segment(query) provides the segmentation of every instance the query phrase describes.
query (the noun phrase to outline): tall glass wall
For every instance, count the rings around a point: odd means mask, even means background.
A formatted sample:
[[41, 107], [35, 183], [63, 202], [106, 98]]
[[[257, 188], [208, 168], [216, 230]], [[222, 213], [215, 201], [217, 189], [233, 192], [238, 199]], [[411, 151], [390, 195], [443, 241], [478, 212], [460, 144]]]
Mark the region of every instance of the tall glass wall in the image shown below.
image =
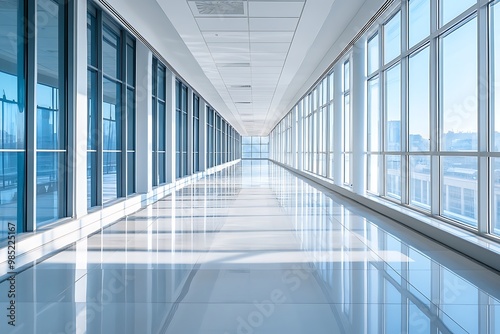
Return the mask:
[[242, 159], [269, 159], [269, 137], [242, 137], [242, 148], [243, 152]]
[[152, 144], [152, 170], [153, 186], [161, 185], [167, 182], [166, 173], [166, 67], [155, 57], [153, 58], [152, 93], [152, 116], [153, 120], [152, 125], [153, 129], [152, 134], [153, 139]]
[[87, 22], [88, 44], [88, 130], [87, 156], [88, 160], [87, 176], [88, 192], [87, 201], [88, 207], [98, 206], [135, 192], [135, 44], [135, 40], [95, 7], [89, 6]]
[[[335, 71], [322, 78], [276, 127], [271, 133], [272, 159], [323, 176], [323, 159], [320, 155], [325, 150], [329, 164], [327, 176], [336, 184], [348, 188], [351, 184], [362, 183], [367, 196], [379, 196], [425, 214], [489, 237], [500, 236], [500, 131], [498, 94], [500, 17], [498, 1], [455, 1], [401, 0], [395, 2], [350, 50], [332, 67]], [[296, 140], [297, 154], [303, 153], [303, 164], [296, 164], [288, 156], [287, 130], [294, 115], [297, 120]], [[341, 102], [327, 104], [329, 118], [320, 115], [324, 101], [325, 81], [328, 85], [326, 102], [333, 101], [335, 96], [343, 97]], [[357, 106], [364, 106], [364, 122], [354, 123], [353, 115], [360, 111], [352, 108], [354, 101]], [[326, 121], [328, 125], [328, 150], [322, 148]], [[352, 68], [366, 68], [364, 73], [354, 75]], [[354, 159], [361, 156], [366, 157], [353, 168]], [[359, 164], [365, 165], [363, 175], [359, 175]], [[361, 52], [364, 57], [353, 57], [354, 52]], [[343, 157], [341, 162], [333, 160], [334, 156]], [[335, 106], [342, 107], [342, 112], [336, 113]], [[343, 179], [334, 180], [335, 174]], [[342, 86], [333, 87], [336, 81]], [[343, 129], [337, 134], [334, 129]]]

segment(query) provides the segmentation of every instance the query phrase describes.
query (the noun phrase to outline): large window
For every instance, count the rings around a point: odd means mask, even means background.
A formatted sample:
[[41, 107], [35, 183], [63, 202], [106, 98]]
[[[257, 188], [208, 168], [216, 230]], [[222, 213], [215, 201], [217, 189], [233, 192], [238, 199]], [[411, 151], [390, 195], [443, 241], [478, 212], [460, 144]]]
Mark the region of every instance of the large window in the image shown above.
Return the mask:
[[95, 8], [90, 5], [87, 19], [88, 39], [88, 142], [87, 148], [88, 166], [87, 170], [88, 196], [88, 207], [100, 205], [128, 195], [135, 192], [135, 42], [132, 37], [118, 27]]
[[[382, 196], [437, 218], [491, 237], [500, 237], [500, 102], [499, 76], [500, 46], [499, 1], [453, 0], [398, 0], [368, 28], [366, 34], [331, 67], [337, 72], [338, 87], [330, 86], [330, 72], [317, 79], [318, 84], [310, 88], [289, 114], [299, 113], [296, 144], [303, 152], [303, 169], [318, 175], [323, 175], [322, 156], [325, 132], [324, 123], [328, 121], [329, 157], [338, 156], [343, 161], [329, 161], [328, 176], [339, 175], [343, 180], [336, 180], [336, 184], [347, 185], [361, 181], [370, 195]], [[270, 135], [273, 141], [272, 158], [282, 162], [287, 161], [287, 131], [289, 119], [286, 115], [276, 126]], [[365, 103], [366, 122], [353, 123], [349, 112], [352, 100]], [[343, 109], [329, 119], [324, 117], [325, 90], [330, 89], [330, 102], [335, 95], [343, 100], [328, 106], [330, 116], [336, 106]], [[366, 157], [364, 175], [359, 168], [352, 169], [352, 154]], [[349, 76], [349, 68], [356, 68], [362, 58], [365, 75]], [[358, 95], [357, 90], [349, 91], [350, 86], [362, 87], [360, 80], [364, 81], [366, 93]], [[341, 121], [341, 133], [335, 133], [333, 120]], [[366, 143], [359, 143], [358, 132], [366, 132]], [[365, 57], [350, 57], [351, 51], [355, 56], [360, 51]], [[325, 89], [325, 79], [329, 82], [329, 88]]]
[[166, 173], [166, 91], [166, 68], [157, 58], [153, 58], [152, 79], [153, 80], [152, 101], [153, 112], [152, 113], [153, 119], [152, 126], [153, 124], [152, 134], [153, 138], [152, 145], [152, 167], [153, 187], [167, 182]]
[[1, 102], [0, 139], [0, 239], [7, 237], [9, 223], [15, 223], [19, 232], [24, 229], [25, 196], [26, 192], [26, 144], [25, 137], [26, 121], [25, 74], [24, 69], [25, 51], [23, 42], [24, 36], [24, 30], [23, 19], [25, 11], [23, 3], [16, 0], [8, 0], [0, 4], [0, 40], [3, 45], [16, 45], [12, 48], [4, 48], [0, 54], [0, 87], [2, 94]]
[[211, 107], [207, 106], [206, 111], [207, 117], [206, 115], [207, 122], [206, 127], [207, 125], [207, 139], [206, 137], [207, 144], [206, 159], [207, 163], [207, 167], [210, 168], [215, 166], [215, 112]]
[[269, 155], [269, 137], [242, 137], [243, 142], [242, 140], [243, 155], [242, 159], [252, 159], [256, 160], [261, 159], [268, 159]]

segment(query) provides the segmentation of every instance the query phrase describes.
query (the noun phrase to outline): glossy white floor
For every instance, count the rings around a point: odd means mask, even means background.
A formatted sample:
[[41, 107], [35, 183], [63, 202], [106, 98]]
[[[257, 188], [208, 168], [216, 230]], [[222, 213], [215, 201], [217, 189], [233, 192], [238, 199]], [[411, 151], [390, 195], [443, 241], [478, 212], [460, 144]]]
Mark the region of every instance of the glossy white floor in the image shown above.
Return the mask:
[[192, 185], [117, 223], [28, 268], [16, 276], [16, 328], [7, 324], [9, 280], [0, 283], [0, 333], [176, 333], [274, 333], [500, 333], [500, 279], [499, 275], [424, 237], [333, 194], [325, 194], [280, 168], [266, 162], [245, 161], [235, 167]]

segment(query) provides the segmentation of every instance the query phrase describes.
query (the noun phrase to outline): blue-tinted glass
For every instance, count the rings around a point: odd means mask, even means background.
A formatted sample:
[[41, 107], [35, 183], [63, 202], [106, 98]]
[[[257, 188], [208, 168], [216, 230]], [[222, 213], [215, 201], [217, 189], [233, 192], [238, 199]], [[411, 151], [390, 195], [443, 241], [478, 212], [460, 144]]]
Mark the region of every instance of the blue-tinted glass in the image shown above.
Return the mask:
[[441, 56], [441, 107], [440, 114], [442, 122], [441, 149], [448, 151], [458, 151], [477, 150], [478, 132], [477, 124], [478, 112], [478, 60], [477, 19], [474, 18], [442, 39], [441, 45], [442, 49]]
[[119, 180], [121, 180], [121, 153], [109, 152], [103, 152], [103, 165], [102, 194], [103, 204], [111, 200], [115, 199], [120, 196]]
[[409, 76], [408, 105], [408, 111], [409, 151], [428, 151], [430, 148], [430, 64], [429, 49], [428, 47], [409, 58]]
[[103, 125], [102, 123], [103, 130], [103, 150], [121, 150], [121, 86], [114, 82], [104, 78], [103, 81]]
[[98, 129], [97, 100], [97, 73], [93, 71], [88, 71], [88, 125], [88, 131], [87, 150], [97, 150], [98, 136]]
[[410, 0], [408, 12], [409, 12], [409, 31], [408, 42], [410, 48], [428, 36], [430, 32], [430, 0]]
[[127, 134], [127, 142], [128, 142], [127, 146], [128, 150], [135, 150], [135, 129], [136, 125], [135, 102], [135, 91], [128, 88], [127, 93], [127, 125], [128, 129]]
[[161, 102], [159, 103], [158, 104], [158, 125], [157, 123], [158, 129], [158, 150], [161, 151], [165, 151], [166, 144], [165, 117], [166, 117], [165, 110], [165, 104]]
[[468, 225], [477, 226], [478, 192], [478, 161], [477, 157], [441, 157], [441, 214], [447, 217], [464, 223]]
[[492, 173], [493, 185], [493, 194], [491, 198], [491, 203], [493, 210], [493, 215], [491, 225], [491, 232], [496, 235], [500, 237], [500, 158], [492, 158], [492, 167], [493, 175]]
[[[380, 35], [376, 34], [368, 41], [367, 45], [368, 59], [367, 64], [368, 70], [367, 68], [367, 73], [370, 74], [379, 69], [379, 36]], [[331, 76], [330, 82], [333, 83], [333, 76]], [[331, 93], [333, 98], [333, 90]]]
[[[25, 103], [24, 56], [23, 1], [13, 0], [5, 0], [0, 6], [0, 44], [4, 46], [0, 53], [0, 92], [1, 96], [0, 123], [0, 239], [6, 238], [10, 223], [19, 232], [23, 231], [24, 216], [25, 180]], [[5, 152], [6, 149], [16, 151]]]
[[127, 194], [129, 195], [135, 193], [135, 153], [131, 152], [130, 151], [127, 155]]
[[88, 64], [97, 67], [97, 32], [96, 17], [89, 13], [87, 15], [87, 60]]
[[469, 8], [473, 5], [477, 3], [477, 0], [440, 0], [440, 10], [441, 26], [444, 25], [459, 15], [464, 11]]
[[494, 136], [491, 150], [496, 152], [500, 151], [500, 83], [500, 66], [497, 65], [500, 64], [500, 2], [495, 2], [490, 9], [490, 49], [491, 53], [490, 60], [494, 64], [491, 74], [490, 87], [492, 87], [489, 94], [492, 94], [492, 103], [491, 107], [493, 110], [492, 116], [493, 118], [492, 122], [494, 125]]
[[401, 79], [400, 66], [399, 64], [386, 72], [386, 151], [399, 151], [401, 146]]
[[66, 177], [65, 172], [67, 164], [66, 159], [66, 153], [46, 152], [41, 152], [36, 155], [37, 162], [36, 169], [36, 218], [37, 226], [43, 225], [65, 216], [66, 212]]
[[97, 152], [91, 152], [87, 154], [87, 206], [92, 207], [97, 205], [97, 159], [96, 161], [97, 156]]
[[166, 182], [166, 178], [165, 161], [165, 153], [159, 153], [158, 156], [158, 163], [159, 179], [159, 183], [162, 184]]
[[176, 150], [177, 152], [181, 152], [182, 146], [182, 113], [179, 111], [177, 111], [176, 116]]
[[182, 168], [181, 170], [182, 164], [181, 157], [181, 153], [176, 153], [176, 178], [181, 178], [182, 176]]
[[134, 44], [133, 42], [129, 42], [126, 49], [127, 51], [127, 84], [134, 87], [135, 85], [135, 49]]
[[386, 172], [386, 195], [393, 198], [397, 199], [401, 198], [401, 156], [386, 156], [386, 164], [385, 168]]
[[165, 100], [166, 89], [165, 86], [165, 76], [166, 76], [165, 72], [165, 68], [161, 65], [160, 65], [157, 70], [157, 95], [159, 99], [164, 100]]
[[7, 237], [9, 223], [15, 225], [18, 232], [23, 231], [22, 226], [24, 221], [25, 181], [25, 152], [4, 152], [0, 151], [0, 198], [2, 199], [0, 203], [0, 239]]
[[431, 168], [430, 163], [430, 156], [410, 156], [410, 205], [418, 207], [426, 210], [430, 210], [431, 201], [430, 195], [431, 191], [430, 182], [430, 172]]
[[401, 36], [400, 32], [401, 28], [401, 16], [399, 11], [395, 16], [390, 19], [384, 26], [384, 63], [386, 64], [395, 58], [400, 54], [401, 50]]
[[59, 10], [59, 5], [54, 1], [49, 0], [42, 3], [38, 3], [37, 8], [37, 16], [44, 17], [47, 23], [37, 27], [37, 60], [38, 70], [37, 95], [36, 99], [37, 107], [37, 149], [65, 149], [65, 110], [60, 108], [64, 107], [64, 90], [65, 72], [62, 70], [65, 56], [65, 50], [61, 47], [64, 40], [64, 32], [59, 28], [65, 15], [60, 15]]
[[187, 113], [183, 113], [182, 116], [182, 152], [187, 152], [188, 148], [188, 117]]
[[120, 51], [119, 47], [120, 43], [120, 39], [119, 35], [105, 25], [104, 24], [103, 33], [102, 54], [103, 70], [104, 74], [108, 75], [114, 78], [121, 79], [120, 66]]

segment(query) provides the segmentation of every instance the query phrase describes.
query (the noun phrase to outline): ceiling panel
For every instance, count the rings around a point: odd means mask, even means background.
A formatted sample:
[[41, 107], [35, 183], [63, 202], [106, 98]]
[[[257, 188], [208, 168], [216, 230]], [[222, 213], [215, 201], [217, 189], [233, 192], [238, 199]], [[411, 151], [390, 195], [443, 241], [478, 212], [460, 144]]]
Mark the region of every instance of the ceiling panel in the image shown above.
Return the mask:
[[215, 53], [241, 53], [248, 52], [250, 51], [248, 43], [207, 43], [208, 46], [210, 50], [210, 52]]
[[225, 42], [236, 43], [240, 42], [243, 43], [247, 43], [250, 37], [248, 31], [242, 32], [220, 31], [215, 32], [212, 31], [208, 32], [204, 32], [203, 35], [204, 39], [207, 43], [218, 42]]
[[248, 53], [229, 53], [231, 54], [225, 53], [212, 53], [213, 60], [217, 63], [225, 63], [223, 64], [232, 63], [240, 63], [245, 62], [249, 63], [250, 61], [250, 54]]
[[247, 31], [249, 27], [247, 18], [196, 18], [196, 21], [201, 31]]
[[287, 42], [287, 43], [292, 41], [294, 35], [294, 31], [250, 31], [249, 35], [251, 43], [252, 42]]
[[287, 53], [257, 53], [251, 52], [251, 57], [252, 61], [276, 61], [280, 60], [284, 61], [286, 59]]
[[260, 2], [250, 1], [248, 4], [248, 13], [250, 17], [300, 17], [304, 3], [305, 2], [280, 2], [270, 1]]
[[250, 44], [250, 48], [252, 52], [276, 52], [280, 53], [280, 52], [284, 53], [288, 52], [290, 45], [290, 43], [262, 43], [258, 42], [260, 43], [252, 43]]
[[293, 31], [297, 28], [298, 18], [249, 18], [249, 25], [250, 31]]

